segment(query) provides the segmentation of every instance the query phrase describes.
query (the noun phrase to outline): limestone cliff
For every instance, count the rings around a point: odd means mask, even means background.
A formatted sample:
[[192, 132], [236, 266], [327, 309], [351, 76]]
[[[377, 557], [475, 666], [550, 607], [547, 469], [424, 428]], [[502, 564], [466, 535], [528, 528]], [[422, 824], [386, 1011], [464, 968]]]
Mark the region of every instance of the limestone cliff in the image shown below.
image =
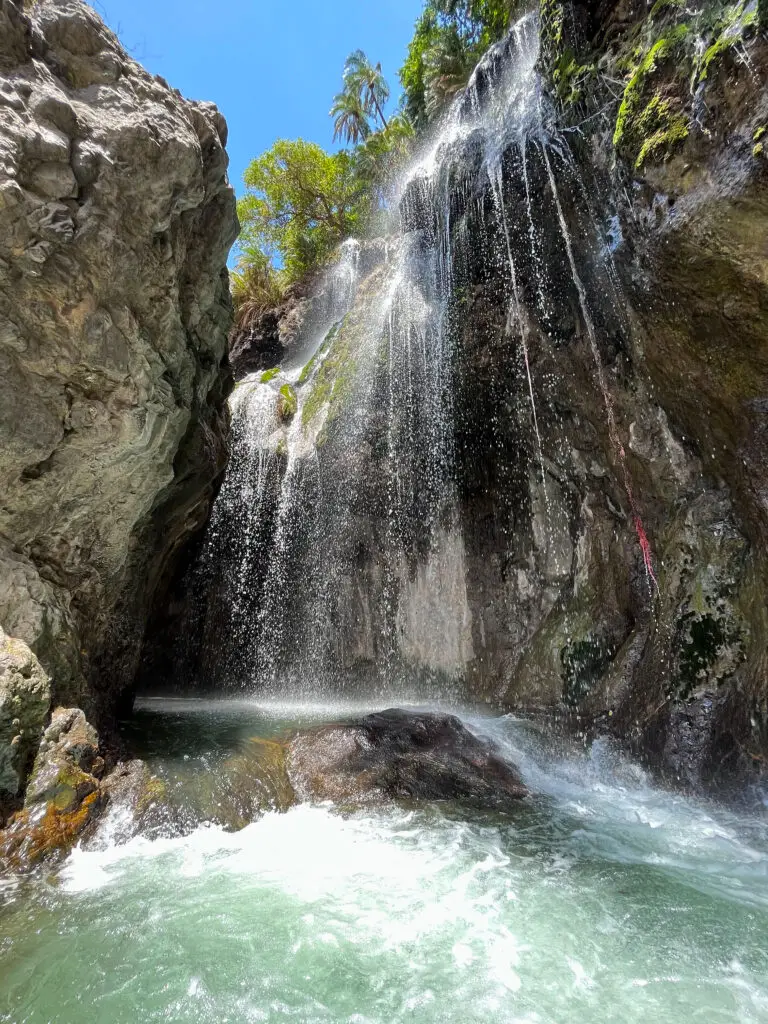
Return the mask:
[[231, 316], [226, 257], [237, 231], [234, 196], [227, 179], [226, 123], [213, 105], [187, 101], [164, 81], [147, 73], [129, 56], [91, 8], [78, 0], [44, 0], [31, 4], [0, 0], [0, 567], [0, 626], [29, 645], [52, 678], [54, 701], [79, 704], [98, 718], [111, 711], [133, 677], [151, 596], [182, 542], [203, 523], [226, 458], [227, 337]]

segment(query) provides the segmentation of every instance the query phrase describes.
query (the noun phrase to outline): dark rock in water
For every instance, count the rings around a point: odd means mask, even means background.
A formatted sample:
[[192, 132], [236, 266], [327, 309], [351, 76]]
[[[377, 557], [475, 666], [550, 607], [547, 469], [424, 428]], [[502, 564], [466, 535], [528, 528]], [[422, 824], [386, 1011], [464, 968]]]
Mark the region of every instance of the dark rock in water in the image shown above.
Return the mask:
[[[102, 782], [101, 791], [108, 801], [109, 812], [105, 817], [104, 823], [108, 829], [110, 843], [124, 843], [139, 833], [152, 835], [162, 831], [175, 830], [177, 825], [173, 811], [168, 805], [166, 786], [162, 780], [152, 775], [148, 766], [139, 759], [119, 764]], [[94, 837], [94, 842], [99, 842], [102, 829], [101, 823]]]
[[386, 711], [300, 733], [289, 742], [287, 763], [290, 780], [299, 798], [305, 800], [329, 800], [343, 804], [374, 803], [392, 799], [457, 800], [482, 809], [506, 809], [518, 803], [528, 792], [515, 768], [501, 757], [493, 744], [470, 733], [456, 716], [391, 709]]
[[226, 827], [237, 829], [243, 827], [267, 811], [286, 811], [296, 803], [296, 795], [289, 779], [286, 763], [288, 748], [285, 742], [255, 737], [248, 742], [243, 751], [224, 762], [219, 771], [214, 792], [216, 808], [207, 816], [212, 820], [219, 821]]
[[27, 788], [24, 809], [14, 815], [4, 835], [0, 837], [0, 863], [4, 862], [14, 870], [28, 870], [44, 860], [55, 859], [68, 852], [95, 820], [106, 805], [106, 797], [100, 786], [99, 777], [103, 771], [104, 763], [98, 752], [98, 736], [79, 708], [57, 708], [43, 736]]

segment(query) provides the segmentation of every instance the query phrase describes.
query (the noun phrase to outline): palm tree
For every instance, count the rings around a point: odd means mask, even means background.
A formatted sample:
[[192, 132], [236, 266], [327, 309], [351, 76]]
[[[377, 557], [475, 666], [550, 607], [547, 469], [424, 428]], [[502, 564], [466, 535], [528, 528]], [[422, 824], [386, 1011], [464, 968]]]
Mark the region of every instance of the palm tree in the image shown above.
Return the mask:
[[344, 71], [344, 91], [356, 96], [367, 114], [376, 114], [385, 130], [388, 124], [382, 109], [390, 97], [390, 90], [379, 63], [374, 67], [362, 50], [355, 50], [347, 59]]
[[448, 105], [460, 90], [466, 86], [477, 60], [478, 56], [459, 33], [454, 26], [442, 28], [424, 55], [424, 73], [426, 113], [430, 120], [436, 118]]
[[369, 137], [371, 130], [368, 118], [368, 114], [359, 96], [346, 88], [334, 97], [330, 115], [334, 120], [334, 141], [342, 137], [349, 143], [355, 145]]

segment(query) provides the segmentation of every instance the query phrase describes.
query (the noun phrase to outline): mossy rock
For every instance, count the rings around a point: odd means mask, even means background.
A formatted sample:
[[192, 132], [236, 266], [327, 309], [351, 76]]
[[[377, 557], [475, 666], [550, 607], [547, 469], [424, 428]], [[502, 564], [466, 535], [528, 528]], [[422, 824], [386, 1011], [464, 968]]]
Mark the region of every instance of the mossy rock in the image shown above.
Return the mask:
[[220, 769], [219, 776], [222, 786], [218, 793], [217, 817], [230, 827], [238, 828], [247, 825], [261, 814], [271, 811], [285, 812], [296, 803], [296, 795], [289, 779], [286, 762], [287, 748], [283, 741], [257, 738], [249, 740], [243, 752], [227, 760]]
[[684, 24], [673, 27], [667, 34], [656, 40], [635, 66], [625, 88], [616, 123], [613, 140], [617, 152], [634, 163], [635, 169], [641, 169], [647, 159], [660, 159], [677, 144], [685, 140], [689, 133], [689, 122], [673, 92], [666, 96], [653, 88], [654, 77], [663, 65], [675, 61], [689, 36], [690, 28]]
[[280, 389], [278, 398], [277, 411], [278, 418], [283, 422], [290, 422], [295, 415], [298, 409], [298, 401], [296, 393], [294, 389], [290, 384], [286, 383]]
[[97, 789], [86, 796], [78, 805], [66, 810], [59, 809], [54, 802], [48, 802], [44, 810], [26, 808], [15, 815], [7, 829], [0, 848], [0, 856], [14, 871], [27, 871], [42, 862], [62, 857], [77, 843], [102, 810], [105, 802], [102, 793]]
[[268, 383], [278, 376], [280, 372], [280, 367], [274, 367], [267, 370], [262, 373], [259, 379], [260, 383], [264, 384]]

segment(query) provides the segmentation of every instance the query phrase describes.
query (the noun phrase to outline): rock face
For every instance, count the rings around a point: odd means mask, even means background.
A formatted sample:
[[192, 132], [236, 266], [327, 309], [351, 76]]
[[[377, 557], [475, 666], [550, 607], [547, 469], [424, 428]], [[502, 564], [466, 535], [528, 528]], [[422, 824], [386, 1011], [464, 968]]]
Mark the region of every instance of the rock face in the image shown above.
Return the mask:
[[328, 800], [344, 805], [379, 803], [390, 799], [458, 801], [480, 809], [510, 809], [529, 793], [514, 768], [500, 756], [491, 743], [472, 735], [455, 716], [435, 713], [417, 713], [391, 708], [386, 711], [300, 733], [288, 743], [287, 762], [288, 777], [301, 800]]
[[236, 378], [241, 379], [251, 373], [268, 370], [282, 363], [290, 353], [298, 338], [302, 327], [311, 310], [313, 286], [317, 284], [317, 280], [306, 280], [290, 289], [279, 306], [262, 312], [232, 332], [229, 349], [230, 359]]
[[68, 852], [77, 842], [88, 839], [108, 808], [121, 812], [118, 827], [111, 830], [111, 841], [125, 841], [147, 824], [152, 825], [152, 813], [156, 816], [164, 795], [162, 784], [150, 774], [144, 762], [134, 761], [119, 765], [111, 774], [105, 776], [105, 761], [100, 752], [98, 735], [79, 708], [60, 708], [55, 710], [43, 735], [26, 790], [24, 808], [14, 815], [5, 831], [0, 833], [0, 864], [17, 871], [27, 871], [44, 862], [54, 863]]
[[50, 681], [36, 657], [24, 642], [6, 636], [0, 628], [0, 824], [7, 809], [12, 807], [21, 795], [24, 783], [36, 753], [50, 705], [51, 695]]
[[81, 704], [99, 718], [109, 715], [133, 678], [150, 602], [182, 543], [203, 524], [226, 457], [226, 339], [231, 317], [226, 257], [237, 231], [234, 195], [227, 181], [226, 124], [213, 105], [189, 102], [132, 60], [89, 7], [77, 0], [45, 0], [29, 5], [0, 0], [0, 472], [4, 495], [0, 511], [0, 625], [28, 644], [52, 679], [54, 700]]

